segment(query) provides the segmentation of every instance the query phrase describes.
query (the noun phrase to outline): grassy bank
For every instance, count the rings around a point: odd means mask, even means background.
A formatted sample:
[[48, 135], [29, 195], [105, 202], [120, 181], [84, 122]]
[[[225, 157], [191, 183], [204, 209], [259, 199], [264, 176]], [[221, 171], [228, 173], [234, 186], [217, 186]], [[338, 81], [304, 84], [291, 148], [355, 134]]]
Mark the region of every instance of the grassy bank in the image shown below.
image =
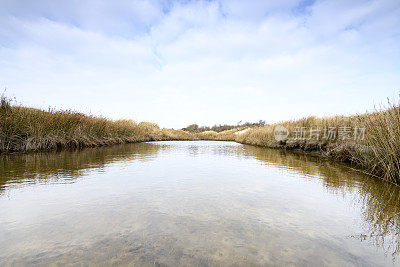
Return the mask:
[[195, 138], [193, 135], [181, 130], [161, 129], [154, 123], [143, 122], [139, 123], [129, 120], [121, 120], [113, 121], [108, 119], [95, 117], [72, 111], [67, 111], [49, 110], [47, 111], [19, 106], [12, 106], [9, 99], [2, 97], [0, 107], [0, 152], [31, 151], [71, 148], [91, 147], [124, 143], [148, 141], [161, 140], [191, 140]]
[[[287, 121], [263, 127], [253, 128], [242, 134], [236, 136], [235, 141], [246, 144], [290, 150], [298, 150], [308, 152], [313, 152], [325, 157], [341, 161], [348, 162], [364, 170], [369, 173], [380, 177], [387, 181], [400, 185], [400, 110], [399, 106], [389, 104], [390, 106], [384, 110], [359, 115], [349, 116], [338, 116], [322, 118], [310, 117], [294, 121]], [[279, 142], [275, 140], [274, 130], [277, 125], [281, 125], [288, 129], [290, 133], [287, 139]], [[336, 134], [336, 138], [332, 140], [322, 137], [326, 133], [324, 129], [330, 129]], [[299, 137], [299, 130], [304, 127], [306, 135]], [[320, 130], [318, 139], [316, 131], [318, 128]], [[310, 136], [310, 129], [316, 130]], [[297, 132], [297, 136], [293, 135]]]
[[[120, 120], [114, 121], [71, 111], [42, 110], [20, 106], [12, 106], [9, 100], [2, 96], [0, 108], [0, 153], [5, 153], [19, 151], [36, 151], [57, 149], [91, 147], [116, 144], [149, 141], [174, 140], [208, 140], [233, 141], [258, 146], [312, 152], [324, 157], [347, 162], [359, 167], [369, 173], [380, 177], [395, 184], [400, 184], [400, 111], [399, 106], [391, 105], [384, 110], [353, 116], [337, 116], [322, 118], [310, 117], [294, 121], [287, 121], [276, 124], [259, 127], [255, 126], [249, 127], [244, 126], [218, 132], [213, 131], [191, 132], [182, 130], [160, 129], [155, 123], [143, 122], [139, 123], [129, 120]], [[286, 139], [279, 141], [275, 140], [274, 130], [277, 125], [282, 125], [291, 133]], [[356, 130], [364, 129], [362, 138], [352, 138]], [[335, 138], [324, 138], [328, 128], [331, 135], [334, 131]], [[347, 130], [347, 139], [339, 133], [344, 126]], [[305, 129], [305, 135], [298, 135], [300, 129]], [[309, 133], [313, 130], [319, 129], [318, 135]]]
[[236, 135], [235, 133], [241, 130], [242, 128], [243, 127], [239, 127], [239, 128], [227, 130], [219, 132], [211, 131], [207, 131], [196, 133], [194, 134], [195, 138], [199, 139], [200, 140], [206, 140], [225, 141], [235, 141]]

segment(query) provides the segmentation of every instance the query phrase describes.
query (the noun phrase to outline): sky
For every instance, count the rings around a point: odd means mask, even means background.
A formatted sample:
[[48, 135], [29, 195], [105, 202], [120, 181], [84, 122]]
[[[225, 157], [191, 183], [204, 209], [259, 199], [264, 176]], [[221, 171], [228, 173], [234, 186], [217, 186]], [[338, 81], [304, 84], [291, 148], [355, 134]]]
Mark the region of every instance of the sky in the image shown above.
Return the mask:
[[23, 105], [40, 108], [68, 109], [113, 119], [128, 119], [157, 122], [162, 127], [181, 128], [193, 123], [208, 125], [264, 120], [268, 123], [301, 118], [309, 115], [322, 116], [361, 113], [385, 103], [387, 98], [397, 102], [400, 92], [400, 0], [307, 0], [303, 1], [287, 0], [255, 1], [223, 0], [207, 1], [119, 0], [35, 0], [0, 0], [0, 90]]

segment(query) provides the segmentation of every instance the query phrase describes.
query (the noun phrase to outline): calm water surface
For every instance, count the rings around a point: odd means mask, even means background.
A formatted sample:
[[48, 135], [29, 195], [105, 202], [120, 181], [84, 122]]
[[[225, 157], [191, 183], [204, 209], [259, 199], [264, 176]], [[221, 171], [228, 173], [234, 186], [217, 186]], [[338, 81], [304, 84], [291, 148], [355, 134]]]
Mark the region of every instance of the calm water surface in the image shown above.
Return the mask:
[[0, 156], [0, 265], [113, 265], [232, 265], [383, 266], [398, 266], [400, 194], [399, 188], [376, 179], [362, 175], [343, 165], [303, 155], [227, 142], [200, 141], [196, 142], [163, 142], [135, 144], [68, 152]]

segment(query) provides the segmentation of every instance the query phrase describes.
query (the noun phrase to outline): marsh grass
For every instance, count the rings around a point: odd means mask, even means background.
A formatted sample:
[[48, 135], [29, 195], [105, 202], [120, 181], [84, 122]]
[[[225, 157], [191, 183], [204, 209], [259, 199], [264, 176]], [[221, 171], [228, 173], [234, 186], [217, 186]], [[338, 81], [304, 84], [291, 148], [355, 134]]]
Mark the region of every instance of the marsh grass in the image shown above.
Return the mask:
[[389, 108], [387, 109], [364, 115], [359, 119], [367, 125], [368, 133], [365, 139], [365, 143], [370, 149], [369, 153], [361, 153], [361, 160], [362, 164], [373, 172], [382, 177], [388, 181], [399, 184], [400, 182], [400, 106], [389, 103]]
[[[370, 113], [354, 115], [355, 116], [337, 116], [321, 118], [313, 117], [309, 117], [294, 121], [287, 121], [262, 127], [253, 128], [246, 132], [237, 136], [235, 140], [241, 143], [274, 148], [295, 149], [310, 152], [316, 152], [326, 157], [341, 161], [348, 162], [363, 169], [370, 174], [378, 176], [389, 182], [400, 184], [400, 106], [389, 103], [389, 107]], [[274, 128], [278, 125], [284, 126], [292, 133], [295, 127], [316, 127], [323, 129], [326, 127], [336, 127], [347, 126], [352, 127], [365, 128], [365, 139], [357, 141], [352, 139], [346, 140], [337, 139], [333, 141], [319, 140], [320, 141], [306, 140], [302, 140], [281, 142], [277, 142], [274, 137]]]
[[124, 143], [160, 140], [177, 140], [188, 139], [192, 136], [182, 131], [178, 131], [167, 129], [160, 129], [156, 124], [147, 122], [137, 123], [131, 120], [121, 120], [113, 121], [108, 119], [91, 116], [69, 110], [58, 110], [50, 109], [46, 111], [37, 109], [11, 105], [12, 101], [3, 96], [0, 98], [0, 152], [29, 151], [48, 150], [53, 149], [90, 147]]
[[211, 131], [207, 131], [196, 133], [194, 134], [197, 139], [202, 140], [206, 140], [225, 141], [235, 141], [236, 137], [236, 132], [237, 132], [243, 129], [243, 127], [237, 127], [239, 128], [231, 129], [219, 132]]
[[[246, 144], [290, 150], [295, 149], [308, 152], [314, 152], [325, 157], [350, 163], [361, 168], [371, 174], [376, 175], [392, 183], [400, 184], [400, 106], [389, 103], [389, 107], [370, 113], [351, 116], [337, 116], [318, 118], [313, 116], [293, 121], [287, 121], [261, 127], [240, 127], [219, 132], [209, 131], [194, 133], [182, 130], [160, 129], [157, 124], [148, 122], [137, 123], [131, 120], [120, 120], [114, 121], [68, 110], [42, 110], [15, 105], [7, 98], [1, 95], [0, 102], [0, 153], [19, 151], [35, 151], [68, 148], [92, 147], [124, 143], [165, 140], [205, 140], [234, 141]], [[274, 127], [279, 124], [286, 127], [292, 133], [296, 127], [316, 127], [320, 128], [345, 126], [366, 128], [365, 139], [361, 141], [349, 140], [319, 141], [304, 140], [277, 142], [274, 137]]]

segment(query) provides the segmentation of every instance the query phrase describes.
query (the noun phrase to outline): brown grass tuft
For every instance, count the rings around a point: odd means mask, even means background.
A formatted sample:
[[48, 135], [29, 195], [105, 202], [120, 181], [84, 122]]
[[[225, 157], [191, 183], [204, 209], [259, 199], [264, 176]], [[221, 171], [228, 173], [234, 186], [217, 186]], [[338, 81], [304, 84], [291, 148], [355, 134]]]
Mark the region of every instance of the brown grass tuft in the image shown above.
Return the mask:
[[121, 120], [113, 121], [108, 119], [91, 116], [68, 110], [50, 110], [46, 111], [18, 106], [12, 106], [10, 100], [1, 96], [0, 117], [0, 152], [29, 151], [34, 151], [55, 149], [91, 147], [124, 143], [160, 140], [186, 140], [192, 138], [189, 134], [183, 131], [167, 130], [161, 130], [156, 123], [145, 122], [137, 123], [131, 120]]

